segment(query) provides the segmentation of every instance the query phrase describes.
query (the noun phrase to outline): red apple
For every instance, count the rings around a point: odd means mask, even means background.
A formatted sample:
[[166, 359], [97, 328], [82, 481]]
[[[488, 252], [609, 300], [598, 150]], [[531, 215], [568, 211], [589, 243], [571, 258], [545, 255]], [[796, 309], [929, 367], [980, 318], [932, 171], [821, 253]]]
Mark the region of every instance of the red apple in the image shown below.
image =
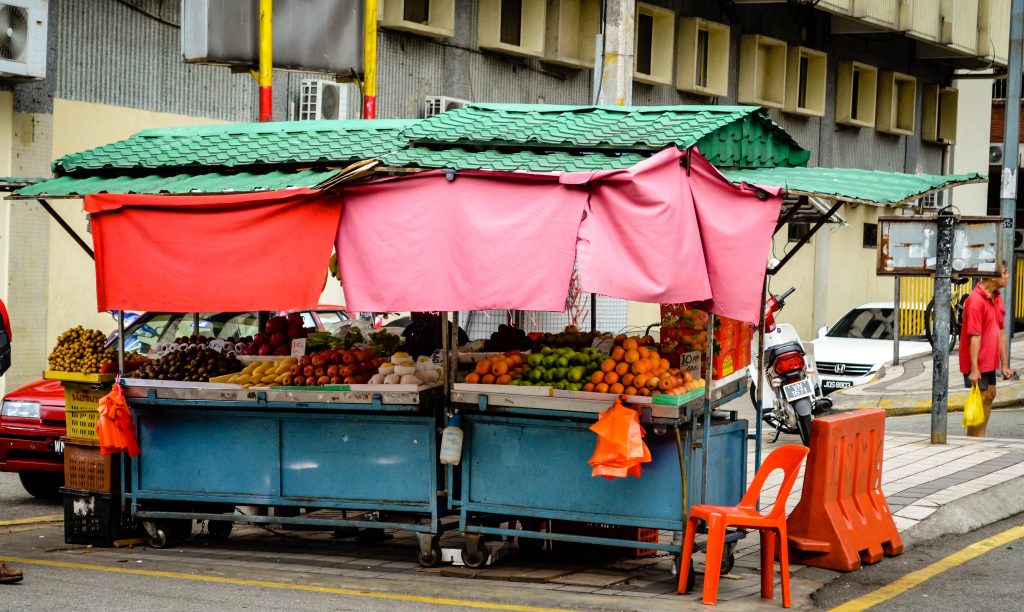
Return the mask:
[[305, 377], [309, 377], [313, 376], [315, 369], [312, 365], [306, 365], [303, 369], [303, 374]]
[[330, 365], [326, 371], [326, 375], [332, 377], [337, 377], [339, 372], [338, 366], [334, 365]]
[[322, 386], [330, 383], [330, 378], [326, 376], [321, 376], [317, 379], [316, 383], [318, 386]]
[[293, 365], [290, 369], [290, 372], [293, 376], [301, 374], [303, 369], [303, 366], [296, 364], [297, 365]]
[[343, 380], [343, 379], [337, 376], [333, 376], [330, 380], [330, 384], [342, 384]]
[[302, 355], [304, 356], [300, 356], [298, 361], [298, 365], [303, 366], [311, 365], [311, 357], [308, 355]]

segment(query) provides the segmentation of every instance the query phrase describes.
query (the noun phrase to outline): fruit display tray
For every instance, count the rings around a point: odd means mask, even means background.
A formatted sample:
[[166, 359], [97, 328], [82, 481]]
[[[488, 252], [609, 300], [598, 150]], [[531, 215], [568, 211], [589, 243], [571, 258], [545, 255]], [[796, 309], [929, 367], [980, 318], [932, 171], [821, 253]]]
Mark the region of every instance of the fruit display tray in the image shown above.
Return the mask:
[[381, 404], [422, 404], [421, 395], [441, 387], [441, 383], [421, 385], [338, 385], [323, 387], [262, 387], [246, 389], [239, 385], [224, 383], [207, 383], [168, 381], [157, 381], [145, 379], [123, 379], [125, 397], [133, 398], [149, 398], [151, 393], [158, 399], [167, 400], [233, 402], [274, 402], [308, 404], [372, 404], [375, 397], [380, 397]]
[[63, 381], [99, 384], [111, 382], [115, 380], [117, 374], [113, 373], [90, 373], [86, 374], [82, 373], [51, 370], [47, 370], [43, 372], [43, 379]]

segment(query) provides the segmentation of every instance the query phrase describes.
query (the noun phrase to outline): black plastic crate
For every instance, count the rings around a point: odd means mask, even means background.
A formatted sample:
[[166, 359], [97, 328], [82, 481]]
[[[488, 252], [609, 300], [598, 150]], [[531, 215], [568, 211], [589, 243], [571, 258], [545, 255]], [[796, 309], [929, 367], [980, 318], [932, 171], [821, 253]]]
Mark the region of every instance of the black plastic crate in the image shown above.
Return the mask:
[[118, 500], [112, 495], [61, 487], [64, 505], [64, 526], [66, 543], [111, 547], [115, 541], [140, 537], [142, 533], [140, 525], [127, 513], [122, 513]]

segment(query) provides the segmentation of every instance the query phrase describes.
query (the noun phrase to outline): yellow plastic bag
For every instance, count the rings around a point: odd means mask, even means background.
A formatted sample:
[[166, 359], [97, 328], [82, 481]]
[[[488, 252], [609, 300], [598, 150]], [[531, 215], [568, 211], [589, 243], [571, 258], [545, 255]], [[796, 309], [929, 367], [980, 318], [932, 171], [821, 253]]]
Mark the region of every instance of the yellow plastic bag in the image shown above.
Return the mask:
[[981, 392], [977, 384], [973, 384], [965, 404], [963, 415], [963, 425], [965, 428], [970, 427], [975, 427], [983, 424], [985, 419]]

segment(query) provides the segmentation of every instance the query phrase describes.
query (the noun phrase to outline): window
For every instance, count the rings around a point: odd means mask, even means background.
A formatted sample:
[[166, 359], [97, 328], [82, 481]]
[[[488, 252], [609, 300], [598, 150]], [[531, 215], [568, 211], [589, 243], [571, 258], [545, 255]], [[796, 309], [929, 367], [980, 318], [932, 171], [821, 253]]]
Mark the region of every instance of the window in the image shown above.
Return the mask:
[[759, 35], [743, 35], [741, 42], [741, 55], [739, 89], [738, 101], [742, 104], [752, 104], [775, 108], [783, 108], [785, 104], [787, 71], [787, 45], [782, 41]]
[[836, 123], [858, 127], [874, 127], [876, 120], [876, 112], [878, 71], [875, 67], [855, 62], [844, 61], [839, 63], [838, 69], [836, 95]]
[[802, 47], [795, 47], [788, 50], [786, 85], [786, 100], [784, 110], [790, 113], [808, 116], [823, 116], [825, 111], [826, 76], [827, 70], [827, 55], [819, 51]]
[[892, 308], [864, 308], [851, 310], [826, 333], [827, 337], [885, 340], [893, 340], [894, 326], [893, 317], [894, 313]]
[[944, 144], [954, 144], [956, 140], [957, 124], [958, 90], [952, 88], [942, 87], [936, 84], [926, 84], [923, 88], [922, 117], [922, 140]]
[[326, 332], [327, 331], [333, 333], [338, 330], [346, 319], [336, 312], [330, 312], [318, 311], [317, 315]]
[[478, 33], [478, 44], [480, 48], [512, 55], [530, 57], [542, 57], [544, 53], [547, 9], [545, 0], [481, 0]]
[[634, 81], [647, 84], [671, 84], [674, 54], [675, 12], [671, 10], [637, 2], [634, 39]]
[[910, 75], [894, 72], [884, 72], [879, 75], [876, 128], [881, 132], [896, 135], [913, 135], [916, 117], [916, 79]]
[[547, 23], [547, 37], [545, 45], [545, 61], [572, 67], [593, 67], [595, 38], [600, 29], [601, 11], [601, 0], [554, 0], [548, 4]]
[[788, 240], [790, 242], [798, 242], [810, 233], [810, 224], [803, 222], [792, 222], [787, 224]]
[[455, 0], [383, 0], [381, 4], [381, 25], [385, 28], [404, 31], [436, 38], [450, 38], [454, 33], [454, 14]]
[[863, 247], [873, 249], [877, 248], [878, 224], [865, 222], [863, 228]]
[[728, 94], [730, 33], [729, 26], [694, 17], [682, 17], [679, 22], [676, 81], [676, 89], [709, 96], [724, 96]]

